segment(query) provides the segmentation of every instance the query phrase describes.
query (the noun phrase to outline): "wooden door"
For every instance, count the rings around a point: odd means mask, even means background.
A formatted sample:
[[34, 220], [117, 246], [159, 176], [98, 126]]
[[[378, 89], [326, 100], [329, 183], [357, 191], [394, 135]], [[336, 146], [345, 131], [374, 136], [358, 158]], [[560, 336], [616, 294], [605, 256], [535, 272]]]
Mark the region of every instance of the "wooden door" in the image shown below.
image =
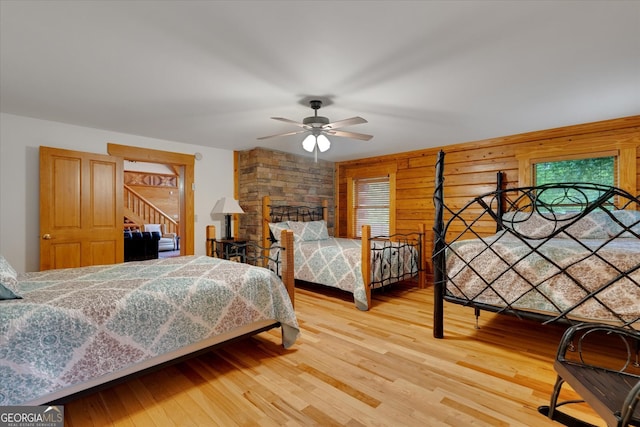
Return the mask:
[[123, 218], [123, 160], [119, 157], [45, 147], [40, 147], [40, 270], [117, 263], [124, 261]]

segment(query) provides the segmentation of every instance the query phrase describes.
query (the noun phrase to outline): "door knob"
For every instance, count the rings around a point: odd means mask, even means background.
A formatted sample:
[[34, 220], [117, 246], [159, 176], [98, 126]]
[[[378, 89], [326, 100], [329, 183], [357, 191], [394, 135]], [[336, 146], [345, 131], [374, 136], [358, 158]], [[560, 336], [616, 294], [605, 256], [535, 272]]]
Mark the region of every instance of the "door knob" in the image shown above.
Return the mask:
[[51, 235], [47, 233], [48, 234], [44, 234], [42, 237], [42, 239], [47, 240], [51, 240], [52, 238], [52, 236]]

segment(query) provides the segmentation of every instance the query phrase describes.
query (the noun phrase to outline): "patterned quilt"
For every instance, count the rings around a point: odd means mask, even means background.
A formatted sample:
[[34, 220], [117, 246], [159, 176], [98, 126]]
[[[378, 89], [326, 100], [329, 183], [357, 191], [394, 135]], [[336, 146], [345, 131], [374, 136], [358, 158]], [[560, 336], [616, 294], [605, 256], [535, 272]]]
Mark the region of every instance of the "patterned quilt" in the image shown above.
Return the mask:
[[96, 266], [21, 274], [18, 278], [22, 299], [0, 301], [0, 405], [22, 404], [69, 386], [101, 376], [256, 321], [273, 318], [282, 324], [284, 347], [292, 346], [298, 336], [299, 328], [288, 294], [280, 279], [270, 270], [204, 256], [198, 257], [190, 256], [103, 266]]
[[[361, 264], [361, 240], [340, 238], [330, 238], [326, 239], [296, 242], [294, 251], [295, 279], [330, 286], [352, 293], [357, 308], [361, 310], [368, 310], [365, 285], [362, 275]], [[417, 254], [413, 248], [384, 241], [372, 241], [372, 274], [371, 281], [376, 282], [378, 287], [392, 283], [396, 277], [406, 274], [417, 274], [418, 265], [416, 260]]]
[[[591, 321], [618, 321], [611, 311], [620, 314], [623, 319], [630, 320], [640, 318], [640, 242], [637, 238], [599, 239], [584, 239], [579, 242], [566, 238], [557, 238], [541, 243], [535, 240], [526, 240], [530, 246], [525, 245], [522, 241], [508, 234], [500, 233], [488, 238], [458, 241], [451, 244], [447, 254], [447, 294], [463, 299], [491, 305], [557, 315], [571, 310], [569, 318]], [[608, 286], [606, 286], [623, 272], [628, 272], [628, 276], [621, 278]], [[595, 293], [595, 297], [589, 297], [590, 293]]]

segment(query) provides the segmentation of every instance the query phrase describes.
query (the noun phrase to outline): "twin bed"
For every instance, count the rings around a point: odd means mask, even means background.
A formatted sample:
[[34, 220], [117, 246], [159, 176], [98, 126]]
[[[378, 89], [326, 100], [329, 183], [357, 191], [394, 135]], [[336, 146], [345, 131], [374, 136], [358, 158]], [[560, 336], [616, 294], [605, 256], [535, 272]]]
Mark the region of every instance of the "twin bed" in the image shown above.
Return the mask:
[[370, 226], [363, 226], [362, 239], [335, 238], [330, 236], [327, 229], [327, 204], [315, 207], [286, 205], [281, 203], [273, 204], [268, 196], [263, 198], [262, 213], [263, 246], [267, 247], [277, 241], [276, 237], [284, 230], [292, 230], [294, 238], [294, 275], [297, 280], [333, 287], [353, 294], [356, 307], [361, 310], [369, 310], [372, 304], [371, 290], [383, 288], [394, 283], [417, 278], [419, 288], [425, 287], [424, 248], [424, 229], [409, 234], [371, 237]]
[[460, 209], [449, 208], [444, 202], [444, 153], [440, 152], [436, 168], [434, 247], [434, 336], [442, 339], [444, 332], [444, 300], [474, 308], [478, 317], [480, 309], [550, 322], [576, 323], [581, 322], [604, 323], [638, 329], [640, 325], [640, 199], [618, 188], [593, 184], [552, 184], [535, 187], [503, 189], [500, 180], [496, 191], [476, 197]]
[[[77, 394], [98, 388], [148, 369], [196, 355], [229, 341], [242, 338], [276, 327], [281, 327], [283, 347], [290, 348], [300, 332], [292, 302], [293, 283], [287, 270], [292, 264], [292, 251], [283, 245], [281, 263], [268, 263], [279, 271], [203, 256], [189, 256], [137, 262], [17, 274], [4, 258], [0, 256], [0, 293], [4, 298], [0, 303], [0, 405], [35, 405], [64, 401]], [[290, 242], [284, 233], [281, 241]]]

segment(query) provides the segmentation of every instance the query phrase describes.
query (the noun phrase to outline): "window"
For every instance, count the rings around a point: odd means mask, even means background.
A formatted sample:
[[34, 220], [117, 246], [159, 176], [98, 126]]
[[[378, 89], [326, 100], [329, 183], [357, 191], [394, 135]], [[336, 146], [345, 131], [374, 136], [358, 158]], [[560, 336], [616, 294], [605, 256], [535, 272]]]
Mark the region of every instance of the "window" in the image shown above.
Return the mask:
[[390, 213], [391, 207], [390, 188], [391, 188], [389, 176], [380, 177], [353, 179], [352, 189], [353, 215], [353, 226], [352, 233], [357, 237], [361, 237], [362, 233], [362, 226], [366, 224], [371, 226], [371, 236], [390, 235]]
[[[533, 166], [534, 180], [536, 187], [543, 184], [564, 183], [586, 183], [601, 184], [611, 186], [616, 185], [616, 156], [605, 156], [603, 157], [582, 158], [565, 160], [537, 162]], [[563, 190], [558, 190], [556, 195], [551, 191], [545, 193], [541, 199], [550, 202], [563, 197]], [[592, 194], [585, 194], [589, 200], [594, 200], [601, 194], [594, 190]]]
[[537, 185], [553, 183], [584, 182], [615, 186], [615, 156], [606, 156], [608, 157], [587, 158], [557, 161], [542, 162], [534, 164], [535, 184]]
[[[604, 137], [600, 134], [594, 134], [593, 138], [585, 136], [576, 141], [560, 138], [523, 144], [516, 148], [515, 155], [518, 160], [518, 187], [525, 187], [537, 184], [536, 171], [536, 165], [540, 164], [566, 161], [585, 162], [601, 158], [613, 158], [612, 173], [614, 185], [632, 194], [637, 194], [637, 148], [639, 144], [633, 134]], [[576, 169], [590, 169], [590, 167], [576, 167], [572, 172], [571, 181], [590, 179], [588, 178], [578, 178], [572, 175]]]

